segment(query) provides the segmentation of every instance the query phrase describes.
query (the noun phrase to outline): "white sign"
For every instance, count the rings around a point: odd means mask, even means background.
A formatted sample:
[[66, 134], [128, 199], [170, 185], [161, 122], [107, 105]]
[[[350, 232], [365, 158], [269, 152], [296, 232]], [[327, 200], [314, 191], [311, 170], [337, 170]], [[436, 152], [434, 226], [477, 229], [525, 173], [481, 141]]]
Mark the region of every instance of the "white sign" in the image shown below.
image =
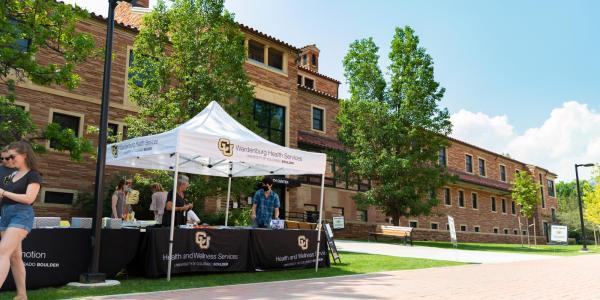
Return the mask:
[[272, 219], [270, 223], [270, 228], [273, 229], [284, 229], [284, 220], [278, 220]]
[[555, 225], [551, 225], [551, 236], [550, 240], [556, 242], [562, 242], [567, 243], [568, 241], [568, 233], [567, 226]]
[[448, 216], [448, 222], [450, 233], [451, 241], [456, 247], [457, 241], [456, 231], [455, 228], [454, 219], [449, 214]]
[[331, 228], [327, 222], [325, 225], [326, 232], [328, 236], [328, 237], [333, 238], [333, 232]]
[[344, 217], [342, 216], [340, 217], [333, 217], [332, 220], [333, 225], [333, 229], [343, 229], [344, 227]]

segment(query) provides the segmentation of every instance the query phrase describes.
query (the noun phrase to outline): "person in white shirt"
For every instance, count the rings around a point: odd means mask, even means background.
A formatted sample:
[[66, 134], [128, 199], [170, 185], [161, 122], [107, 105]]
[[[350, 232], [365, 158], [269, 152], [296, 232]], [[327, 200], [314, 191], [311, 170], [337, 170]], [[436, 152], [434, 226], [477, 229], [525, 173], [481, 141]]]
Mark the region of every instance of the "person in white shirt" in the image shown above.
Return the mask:
[[154, 216], [157, 224], [161, 224], [162, 222], [167, 196], [167, 192], [163, 190], [163, 187], [158, 183], [153, 183], [150, 188], [153, 193], [151, 197], [152, 199], [150, 206], [150, 210], [154, 212]]

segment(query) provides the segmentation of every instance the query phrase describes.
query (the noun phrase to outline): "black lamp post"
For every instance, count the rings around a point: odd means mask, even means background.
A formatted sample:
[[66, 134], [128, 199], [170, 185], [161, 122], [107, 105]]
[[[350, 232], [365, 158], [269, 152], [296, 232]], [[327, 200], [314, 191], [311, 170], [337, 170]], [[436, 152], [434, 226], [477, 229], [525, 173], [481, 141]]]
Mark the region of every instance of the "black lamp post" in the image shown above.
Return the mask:
[[579, 205], [579, 212], [580, 216], [581, 228], [582, 239], [583, 245], [581, 251], [588, 251], [586, 243], [585, 229], [584, 224], [583, 211], [583, 207], [579, 182], [578, 171], [578, 167], [592, 167], [595, 165], [591, 163], [587, 163], [589, 164], [575, 164], [576, 179], [576, 183], [577, 193]]
[[[95, 210], [95, 218], [93, 223], [91, 240], [93, 249], [92, 255], [92, 259], [88, 273], [80, 274], [80, 282], [85, 283], [100, 283], [105, 281], [107, 275], [99, 272], [99, 264], [101, 240], [101, 233], [103, 210], [103, 199], [104, 179], [106, 155], [108, 115], [110, 88], [110, 81], [112, 66], [112, 43], [114, 28], [114, 13], [118, 0], [108, 0], [109, 5], [105, 49], [105, 58], [103, 78], [103, 84], [101, 108], [99, 137], [98, 146], [94, 196]], [[131, 2], [136, 0], [120, 0], [118, 1]]]

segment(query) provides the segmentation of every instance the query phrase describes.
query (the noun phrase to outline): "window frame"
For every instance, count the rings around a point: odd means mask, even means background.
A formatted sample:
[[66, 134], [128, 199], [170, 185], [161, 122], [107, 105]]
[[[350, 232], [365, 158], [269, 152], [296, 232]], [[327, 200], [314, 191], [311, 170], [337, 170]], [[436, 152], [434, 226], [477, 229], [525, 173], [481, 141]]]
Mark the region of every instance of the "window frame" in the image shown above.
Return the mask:
[[[254, 98], [253, 101], [253, 112], [252, 110], [254, 120], [257, 120], [258, 125], [258, 129], [263, 130], [267, 130], [269, 138], [264, 138], [272, 142], [283, 146], [287, 146], [287, 133], [288, 119], [287, 121], [288, 115], [288, 107], [275, 103], [257, 98]], [[261, 127], [260, 123], [256, 117], [256, 107], [258, 101], [264, 104], [262, 105], [267, 105], [269, 109], [269, 118], [268, 127]], [[271, 127], [272, 122], [271, 121], [273, 115], [271, 111], [273, 107], [279, 108], [283, 108], [283, 129], [278, 129]], [[271, 140], [272, 136], [271, 131], [280, 131], [282, 135], [282, 140], [283, 144], [280, 144], [278, 140], [277, 142]]]
[[[419, 225], [419, 221], [417, 220], [409, 220], [408, 225], [409, 223], [409, 227], [413, 228], [419, 228], [418, 225]], [[412, 223], [414, 223], [417, 225], [414, 227], [412, 226]]]
[[493, 196], [490, 197], [491, 205], [491, 212], [493, 213], [497, 213], [497, 207], [496, 198]]
[[[468, 232], [468, 226], [465, 224], [460, 224], [459, 227], [459, 231], [462, 232]], [[464, 228], [465, 230], [462, 229]]]
[[546, 179], [547, 183], [548, 196], [551, 197], [556, 198], [556, 192], [555, 187], [554, 180], [548, 179]]
[[[465, 153], [465, 172], [470, 174], [474, 174], [473, 161], [473, 155], [468, 153]], [[470, 158], [470, 172], [468, 168], [467, 168], [469, 165], [467, 162], [468, 162], [467, 157], [471, 157]]]
[[493, 227], [492, 229], [492, 233], [495, 234], [499, 234], [499, 227]]
[[[509, 181], [508, 180], [508, 175], [506, 165], [503, 164], [499, 164], [499, 177], [500, 181], [505, 182]], [[503, 168], [504, 170], [504, 179], [502, 178], [503, 173], [502, 172]]]
[[501, 198], [501, 202], [502, 214], [507, 214], [506, 202], [506, 198]]
[[473, 228], [473, 232], [476, 233], [481, 233], [481, 226], [479, 225], [474, 225]]
[[[326, 134], [326, 108], [318, 105], [312, 104], [311, 105], [311, 130], [315, 131]], [[316, 129], [314, 127], [314, 113], [315, 109], [321, 110], [322, 114], [321, 113], [322, 121], [321, 119], [322, 130]]]
[[[447, 147], [442, 147], [439, 152], [438, 155], [438, 164], [442, 166], [447, 167], [448, 166], [447, 153]], [[442, 162], [442, 152], [443, 154], [443, 164], [441, 164]]]
[[[479, 210], [478, 201], [478, 193], [476, 192], [471, 192], [471, 201], [472, 209], [477, 210]], [[474, 204], [476, 205], [473, 205]]]
[[[51, 207], [60, 207], [62, 208], [67, 207], [71, 207], [77, 202], [79, 195], [79, 191], [71, 189], [56, 188], [42, 187], [40, 190], [40, 200], [39, 204], [40, 206]], [[69, 193], [73, 194], [73, 199], [71, 204], [48, 203], [46, 201], [46, 192], [65, 193]]]
[[[464, 190], [458, 190], [458, 198], [457, 196], [458, 206], [460, 208], [466, 208], [464, 196]], [[462, 207], [461, 204], [461, 193], [462, 195]]]
[[444, 187], [444, 205], [448, 207], [450, 207], [452, 206], [452, 202], [451, 191], [449, 187]]
[[[430, 228], [431, 230], [440, 230], [439, 222], [430, 222]], [[434, 225], [436, 225], [436, 228], [434, 229], [433, 226]]]
[[[84, 137], [84, 133], [85, 115], [84, 113], [80, 113], [75, 111], [71, 111], [54, 108], [50, 108], [49, 110], [49, 114], [48, 125], [53, 123], [53, 119], [54, 113], [56, 113], [79, 118], [79, 124], [77, 133], [77, 137]], [[51, 142], [50, 140], [46, 140], [46, 148], [51, 150], [53, 151], [62, 152], [51, 147], [50, 146]]]
[[[487, 163], [486, 159], [478, 156], [478, 175], [482, 177], [487, 177]], [[482, 172], [482, 168], [481, 162], [483, 162], [483, 175]]]

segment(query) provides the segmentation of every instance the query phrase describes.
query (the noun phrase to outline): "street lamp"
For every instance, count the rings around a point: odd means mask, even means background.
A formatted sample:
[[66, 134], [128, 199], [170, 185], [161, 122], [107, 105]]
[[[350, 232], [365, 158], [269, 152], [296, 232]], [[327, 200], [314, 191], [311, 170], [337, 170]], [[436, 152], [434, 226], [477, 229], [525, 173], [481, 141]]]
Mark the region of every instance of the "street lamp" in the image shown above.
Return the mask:
[[94, 196], [95, 210], [95, 219], [93, 223], [91, 240], [93, 249], [91, 264], [88, 273], [80, 274], [80, 282], [89, 284], [106, 282], [106, 274], [99, 272], [99, 264], [101, 240], [101, 222], [103, 214], [103, 200], [104, 176], [106, 156], [107, 133], [108, 121], [108, 115], [110, 88], [110, 81], [112, 65], [112, 43], [114, 28], [114, 12], [118, 1], [122, 1], [132, 3], [136, 0], [108, 0], [109, 6], [107, 24], [107, 29], [105, 47], [105, 56], [103, 80], [102, 100], [101, 104], [99, 137], [98, 146]]
[[581, 251], [588, 251], [586, 243], [585, 229], [584, 225], [583, 212], [583, 207], [579, 182], [578, 171], [578, 167], [593, 167], [594, 165], [593, 163], [590, 163], [586, 164], [575, 164], [576, 179], [576, 183], [577, 193], [579, 205], [579, 212], [580, 216], [581, 228], [582, 239], [583, 245]]

